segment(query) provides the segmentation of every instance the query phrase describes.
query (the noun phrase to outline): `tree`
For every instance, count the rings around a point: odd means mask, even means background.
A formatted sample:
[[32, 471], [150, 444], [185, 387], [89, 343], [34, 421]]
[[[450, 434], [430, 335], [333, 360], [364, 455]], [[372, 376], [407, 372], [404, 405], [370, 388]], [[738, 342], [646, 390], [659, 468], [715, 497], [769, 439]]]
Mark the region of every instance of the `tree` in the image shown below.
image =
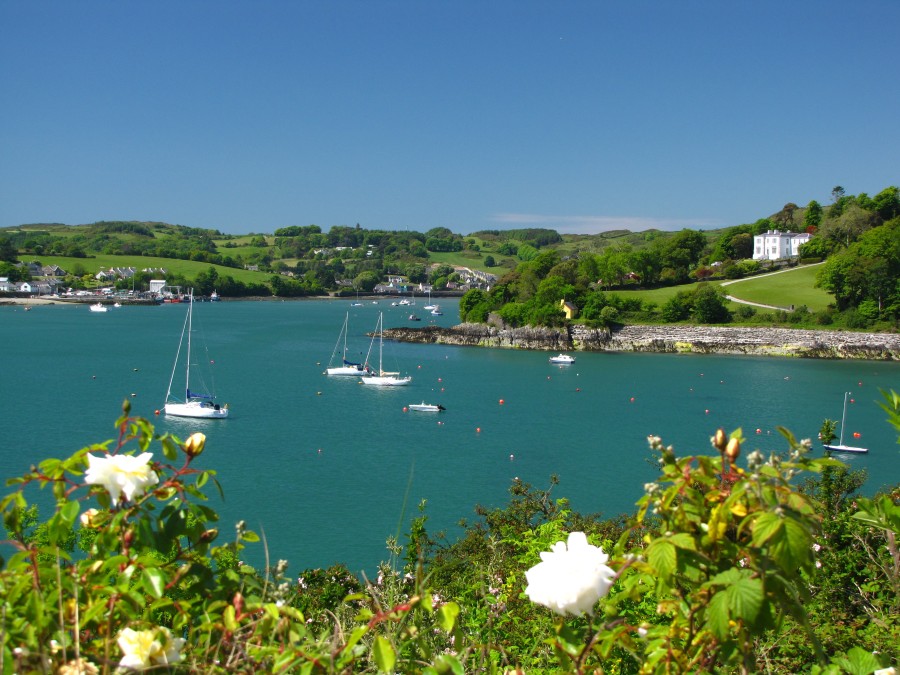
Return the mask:
[[794, 203], [790, 202], [785, 204], [781, 211], [773, 217], [773, 220], [786, 229], [792, 230], [794, 225], [794, 214], [799, 207]]
[[669, 323], [673, 323], [687, 319], [690, 315], [691, 309], [691, 303], [690, 294], [685, 291], [680, 291], [663, 304], [661, 311], [661, 316], [663, 320]]
[[843, 187], [838, 185], [832, 189], [831, 193], [833, 202], [838, 203], [840, 199], [844, 197], [845, 191]]
[[816, 200], [811, 200], [807, 206], [804, 216], [804, 224], [807, 229], [812, 228], [818, 228], [822, 221], [823, 215], [823, 210], [820, 204]]
[[17, 262], [17, 250], [11, 239], [5, 236], [0, 236], [0, 261], [13, 262]]
[[730, 321], [731, 316], [725, 303], [723, 291], [704, 283], [699, 285], [694, 294], [693, 303], [693, 318], [700, 323], [726, 323]]
[[372, 271], [362, 271], [354, 280], [354, 287], [359, 290], [371, 292], [379, 282], [380, 276], [376, 273]]
[[839, 310], [857, 307], [865, 300], [872, 300], [881, 308], [895, 307], [900, 301], [900, 289], [896, 281], [900, 276], [900, 219], [895, 219], [863, 234], [858, 241], [841, 253], [831, 256], [816, 275], [816, 285], [834, 295]]
[[875, 225], [878, 217], [876, 213], [866, 210], [855, 204], [849, 204], [836, 216], [829, 216], [821, 226], [821, 235], [827, 237], [844, 246], [848, 246], [864, 232]]
[[493, 256], [489, 254], [485, 256], [484, 261], [484, 265], [487, 267], [492, 267], [496, 266], [496, 262]]
[[894, 218], [900, 215], [900, 189], [896, 186], [891, 186], [878, 193], [872, 200], [873, 206], [882, 220], [886, 221]]

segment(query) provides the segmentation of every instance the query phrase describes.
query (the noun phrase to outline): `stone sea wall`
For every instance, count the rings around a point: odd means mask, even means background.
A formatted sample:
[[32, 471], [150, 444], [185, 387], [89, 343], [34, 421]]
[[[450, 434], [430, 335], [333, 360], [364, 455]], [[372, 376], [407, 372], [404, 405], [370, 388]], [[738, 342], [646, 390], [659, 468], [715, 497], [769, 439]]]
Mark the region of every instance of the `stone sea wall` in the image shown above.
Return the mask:
[[900, 334], [802, 330], [782, 328], [750, 328], [694, 326], [626, 326], [613, 330], [580, 326], [559, 329], [536, 327], [502, 329], [481, 324], [462, 324], [449, 328], [434, 327], [385, 329], [383, 337], [397, 341], [536, 350], [731, 354], [836, 359], [900, 360]]

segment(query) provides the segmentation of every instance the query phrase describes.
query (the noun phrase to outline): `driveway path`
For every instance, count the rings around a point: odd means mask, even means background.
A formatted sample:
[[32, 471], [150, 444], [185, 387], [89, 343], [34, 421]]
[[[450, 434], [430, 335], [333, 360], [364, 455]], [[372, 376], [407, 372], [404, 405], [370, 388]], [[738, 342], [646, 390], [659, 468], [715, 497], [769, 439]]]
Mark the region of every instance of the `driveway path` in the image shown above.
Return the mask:
[[[737, 303], [775, 310], [792, 311], [794, 306], [785, 307], [763, 304], [741, 299], [731, 295], [726, 294], [727, 299]], [[792, 267], [760, 275], [756, 275], [751, 277], [724, 282], [720, 284], [722, 287], [741, 282], [793, 271], [801, 268], [798, 267]], [[823, 264], [823, 262], [802, 266], [804, 267], [814, 266]]]

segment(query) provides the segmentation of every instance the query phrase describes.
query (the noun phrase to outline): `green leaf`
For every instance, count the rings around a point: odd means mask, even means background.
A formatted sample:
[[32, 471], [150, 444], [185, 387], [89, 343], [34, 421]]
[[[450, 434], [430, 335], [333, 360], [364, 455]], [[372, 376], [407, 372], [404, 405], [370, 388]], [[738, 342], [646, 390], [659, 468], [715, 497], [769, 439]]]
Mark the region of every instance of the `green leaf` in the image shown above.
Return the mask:
[[435, 660], [435, 666], [437, 666], [437, 672], [444, 673], [452, 673], [455, 675], [463, 675], [464, 671], [463, 667], [459, 660], [454, 656], [449, 654], [440, 654]]
[[859, 647], [853, 647], [847, 653], [846, 657], [838, 657], [834, 659], [834, 662], [840, 665], [845, 671], [851, 675], [869, 675], [882, 666], [873, 654]]
[[376, 637], [373, 649], [376, 663], [380, 671], [385, 672], [392, 672], [396, 661], [396, 654], [393, 647], [387, 639], [380, 635]]
[[781, 527], [771, 542], [770, 552], [772, 556], [784, 570], [792, 571], [809, 561], [811, 554], [812, 538], [802, 524], [792, 518], [785, 518]]
[[236, 615], [234, 605], [228, 605], [223, 612], [223, 621], [227, 630], [234, 633], [238, 628], [238, 624], [236, 620]]
[[353, 630], [344, 648], [346, 650], [351, 650], [368, 631], [367, 626], [363, 625]]
[[678, 533], [668, 538], [676, 547], [689, 550], [696, 550], [696, 544], [694, 539], [689, 533]]
[[647, 557], [649, 562], [656, 570], [660, 577], [667, 580], [671, 577], [676, 567], [677, 556], [675, 547], [670, 541], [662, 539], [657, 539], [652, 542], [648, 548]]
[[730, 630], [729, 623], [729, 613], [728, 608], [729, 600], [725, 591], [721, 591], [713, 596], [708, 605], [707, 614], [707, 623], [711, 631], [719, 641], [723, 641], [728, 639]]
[[249, 530], [245, 530], [241, 535], [241, 539], [246, 542], [259, 542], [260, 540], [259, 536], [254, 532]]
[[760, 547], [767, 543], [771, 538], [777, 534], [782, 525], [782, 518], [773, 513], [767, 512], [759, 515], [755, 520], [753, 524], [753, 528], [752, 541], [753, 545]]
[[150, 594], [155, 598], [160, 598], [164, 592], [166, 584], [166, 578], [164, 573], [158, 568], [148, 568], [143, 571], [142, 580], [142, 585], [145, 591]]
[[749, 624], [755, 623], [758, 616], [764, 600], [764, 593], [762, 581], [757, 578], [744, 577], [737, 582], [728, 586], [724, 594], [727, 596], [732, 618], [740, 619]]
[[459, 606], [454, 602], [448, 602], [440, 607], [437, 613], [437, 620], [440, 627], [446, 632], [450, 632], [453, 628], [460, 611]]

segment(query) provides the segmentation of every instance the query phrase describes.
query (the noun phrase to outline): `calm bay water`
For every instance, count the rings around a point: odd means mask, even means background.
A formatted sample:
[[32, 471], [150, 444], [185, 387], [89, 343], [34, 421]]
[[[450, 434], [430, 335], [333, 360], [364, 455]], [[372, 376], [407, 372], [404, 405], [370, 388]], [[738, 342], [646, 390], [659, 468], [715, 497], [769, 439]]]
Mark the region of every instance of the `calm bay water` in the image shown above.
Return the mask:
[[[217, 470], [226, 500], [210, 489], [210, 505], [220, 511], [222, 537], [231, 541], [233, 524], [241, 519], [266, 537], [271, 559], [288, 558], [292, 571], [344, 561], [353, 571], [371, 571], [386, 555], [385, 538], [405, 532], [420, 500], [427, 500], [428, 528], [453, 533], [459, 518], [472, 518], [474, 505], [504, 506], [513, 477], [545, 488], [552, 473], [561, 477], [554, 496], [569, 498], [574, 509], [611, 516], [631, 511], [644, 483], [655, 478], [645, 437], [658, 434], [679, 453], [709, 452], [709, 438], [717, 427], [743, 428], [752, 449], [783, 450], [785, 445], [775, 426], [786, 426], [799, 438], [814, 438], [824, 418], [840, 419], [844, 391], [852, 391], [845, 442], [870, 447], [869, 454], [845, 458], [852, 466], [869, 469], [868, 493], [900, 480], [900, 449], [879, 402], [879, 388], [900, 390], [900, 364], [888, 363], [650, 354], [578, 354], [575, 366], [549, 366], [545, 352], [384, 343], [385, 367], [411, 373], [411, 386], [382, 390], [323, 375], [346, 313], [350, 309], [350, 348], [364, 357], [380, 310], [387, 328], [408, 324], [409, 309], [382, 301], [352, 308], [346, 300], [198, 303], [194, 310], [195, 342], [209, 347], [220, 401], [230, 403], [231, 418], [219, 421], [181, 420], [153, 415], [163, 404], [186, 306], [125, 307], [102, 314], [89, 312], [87, 306], [0, 307], [0, 477], [22, 475], [31, 464], [48, 457], [62, 457], [85, 445], [110, 439], [124, 398], [132, 399], [133, 413], [153, 419], [159, 429], [184, 437], [199, 430], [209, 438], [200, 465]], [[457, 302], [441, 300], [444, 317], [430, 317], [419, 299], [416, 312], [446, 327], [458, 322]], [[444, 414], [403, 412], [403, 406], [423, 401], [445, 405]], [[256, 565], [263, 562], [262, 546], [254, 546], [245, 557]]]

